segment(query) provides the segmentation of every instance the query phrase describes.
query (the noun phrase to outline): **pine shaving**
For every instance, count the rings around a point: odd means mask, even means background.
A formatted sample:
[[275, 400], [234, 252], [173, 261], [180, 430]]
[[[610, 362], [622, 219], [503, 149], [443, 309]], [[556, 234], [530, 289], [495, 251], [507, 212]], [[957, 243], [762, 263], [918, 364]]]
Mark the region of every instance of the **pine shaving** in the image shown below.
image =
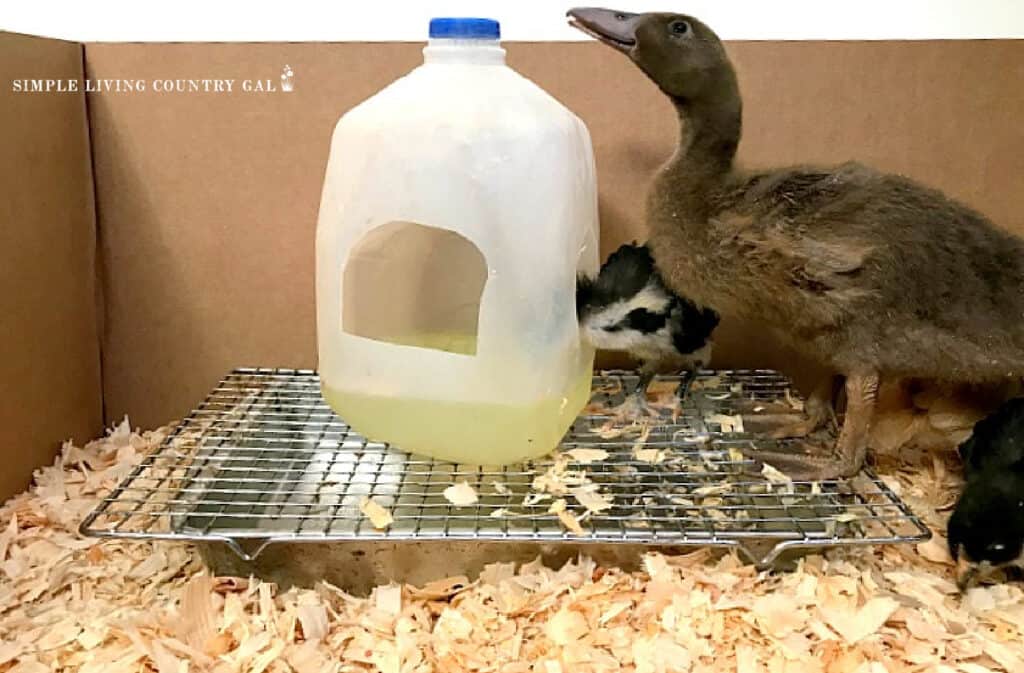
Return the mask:
[[[762, 573], [736, 556], [703, 550], [681, 556], [647, 555], [637, 570], [601, 566], [584, 556], [553, 570], [540, 562], [486, 565], [475, 583], [464, 577], [441, 578], [422, 587], [392, 585], [378, 588], [364, 598], [327, 585], [285, 590], [256, 578], [210, 577], [191, 546], [171, 542], [81, 539], [76, 530], [81, 519], [161, 441], [166, 431], [136, 433], [124, 422], [106, 437], [82, 447], [66, 444], [55, 464], [38, 470], [34, 487], [0, 506], [0, 672], [43, 673], [47, 671], [176, 673], [253, 671], [265, 673], [483, 671], [526, 673], [606, 671], [728, 673], [1001, 673], [1024, 671], [1024, 588], [1019, 584], [982, 584], [959, 596], [942, 535], [950, 504], [960, 489], [956, 457], [922, 454], [906, 463], [880, 457], [876, 470], [903, 495], [936, 536], [924, 544], [839, 549], [803, 558], [792, 572]], [[592, 494], [587, 477], [566, 468], [548, 484], [563, 490], [552, 506], [566, 530], [584, 529], [570, 509]], [[644, 520], [623, 523], [642, 531]], [[856, 513], [841, 518], [853, 524]]]
[[452, 504], [459, 507], [469, 506], [478, 502], [478, 495], [475, 489], [466, 481], [460, 481], [444, 490], [443, 494], [445, 498]]
[[393, 523], [393, 517], [390, 512], [371, 498], [363, 498], [360, 505], [360, 509], [363, 514], [369, 518], [373, 526], [377, 529], [385, 529]]
[[945, 537], [940, 535], [933, 535], [931, 539], [923, 543], [916, 545], [916, 549], [921, 557], [933, 563], [948, 565], [953, 565], [953, 561], [949, 551], [948, 544]]
[[589, 512], [596, 513], [600, 513], [612, 508], [613, 504], [613, 495], [598, 492], [597, 485], [592, 484], [587, 485], [570, 489], [570, 492], [580, 504]]
[[827, 603], [819, 607], [825, 622], [837, 632], [848, 644], [852, 645], [877, 632], [899, 607], [899, 603], [895, 599], [884, 597], [871, 598], [864, 606], [854, 610], [846, 606], [841, 608]]
[[609, 440], [637, 434], [645, 431], [647, 426], [635, 423], [626, 426], [616, 427], [612, 419], [604, 425], [598, 428], [593, 429], [590, 431], [597, 435], [602, 439]]
[[793, 494], [795, 491], [795, 486], [793, 480], [788, 476], [767, 463], [762, 466], [761, 474], [765, 477], [769, 484], [782, 487], [781, 492], [787, 494]]
[[655, 448], [634, 448], [633, 453], [633, 457], [638, 461], [651, 464], [655, 464], [663, 462], [666, 456], [666, 452], [663, 450]]
[[585, 531], [582, 527], [578, 518], [571, 512], [567, 508], [567, 502], [560, 498], [555, 500], [549, 508], [548, 513], [556, 515], [565, 528], [575, 535], [580, 536], [585, 535]]
[[567, 507], [567, 503], [565, 499], [560, 498], [553, 501], [548, 510], [548, 514], [557, 514], [566, 511]]
[[716, 424], [720, 426], [723, 433], [744, 433], [743, 417], [739, 415], [711, 414], [705, 418], [705, 422], [711, 424]]
[[320, 603], [310, 603], [312, 604], [299, 605], [296, 610], [298, 619], [302, 627], [304, 638], [308, 641], [317, 641], [322, 640], [327, 637], [329, 630], [328, 614], [324, 605]]
[[651, 426], [645, 426], [642, 433], [633, 444], [632, 449], [632, 455], [638, 461], [653, 464], [664, 462], [668, 452], [663, 449], [653, 448], [645, 448], [646, 444], [651, 432]]
[[602, 449], [575, 448], [564, 452], [574, 461], [581, 464], [589, 464], [607, 459], [609, 455], [607, 451]]
[[574, 643], [582, 638], [587, 634], [589, 627], [587, 620], [580, 612], [562, 608], [546, 623], [545, 630], [547, 635], [556, 646], [564, 646]]

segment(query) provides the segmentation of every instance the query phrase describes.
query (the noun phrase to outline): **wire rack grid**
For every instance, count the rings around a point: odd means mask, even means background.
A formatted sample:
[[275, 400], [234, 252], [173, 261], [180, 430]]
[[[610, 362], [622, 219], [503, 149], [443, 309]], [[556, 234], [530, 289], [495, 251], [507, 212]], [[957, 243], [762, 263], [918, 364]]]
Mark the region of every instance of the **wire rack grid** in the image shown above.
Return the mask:
[[[307, 370], [239, 369], [227, 376], [196, 409], [102, 501], [80, 526], [83, 534], [96, 537], [153, 538], [227, 543], [244, 560], [254, 559], [267, 545], [280, 542], [485, 540], [527, 543], [575, 543], [735, 547], [762, 567], [770, 567], [786, 550], [844, 545], [905, 543], [928, 539], [930, 531], [869, 468], [850, 481], [773, 483], [756, 473], [739, 448], [778, 448], [779, 443], [755, 438], [729, 423], [737, 414], [795, 403], [788, 380], [773, 371], [701, 372], [675, 419], [667, 417], [651, 426], [643, 441], [632, 432], [608, 439], [608, 412], [637, 381], [631, 373], [613, 372], [595, 376], [593, 402], [572, 427], [555, 456], [521, 465], [497, 467], [443, 463], [402, 452], [358, 435], [321, 400], [318, 375]], [[572, 494], [541, 494], [534, 485], [539, 475], [552, 475], [604, 495], [611, 507], [589, 512]], [[444, 497], [444, 490], [460, 480], [471, 484], [479, 498], [472, 506], [456, 507]], [[391, 512], [393, 523], [377, 530], [361, 508], [367, 497]], [[573, 533], [551, 510], [554, 499], [561, 497], [584, 531]], [[604, 449], [608, 458], [584, 464], [571, 460], [573, 448]], [[665, 376], [654, 386], [669, 390], [679, 379]]]

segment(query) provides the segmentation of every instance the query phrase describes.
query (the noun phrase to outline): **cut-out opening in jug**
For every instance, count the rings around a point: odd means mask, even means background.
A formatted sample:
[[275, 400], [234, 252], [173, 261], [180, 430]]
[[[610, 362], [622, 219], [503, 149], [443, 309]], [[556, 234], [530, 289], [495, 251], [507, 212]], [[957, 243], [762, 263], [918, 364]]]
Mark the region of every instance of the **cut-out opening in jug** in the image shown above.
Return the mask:
[[352, 249], [345, 266], [342, 281], [342, 330], [348, 334], [391, 344], [437, 350], [469, 356], [476, 355], [480, 306], [487, 275], [487, 266], [483, 254], [472, 242], [458, 233], [413, 222], [395, 221], [376, 227], [366, 234]]

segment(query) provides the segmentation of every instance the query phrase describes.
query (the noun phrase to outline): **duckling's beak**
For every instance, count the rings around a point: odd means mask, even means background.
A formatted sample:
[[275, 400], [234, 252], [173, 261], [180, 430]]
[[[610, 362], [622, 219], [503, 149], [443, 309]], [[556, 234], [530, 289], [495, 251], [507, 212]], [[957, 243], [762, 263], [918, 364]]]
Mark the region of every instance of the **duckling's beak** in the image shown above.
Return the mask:
[[601, 8], [574, 8], [567, 12], [570, 25], [607, 44], [620, 51], [627, 53], [636, 45], [635, 30], [642, 15]]

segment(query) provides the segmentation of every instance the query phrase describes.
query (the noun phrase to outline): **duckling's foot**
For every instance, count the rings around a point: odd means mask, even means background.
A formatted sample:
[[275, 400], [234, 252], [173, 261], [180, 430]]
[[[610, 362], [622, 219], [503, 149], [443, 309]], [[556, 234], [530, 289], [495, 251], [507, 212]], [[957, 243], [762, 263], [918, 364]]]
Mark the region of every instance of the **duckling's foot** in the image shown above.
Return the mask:
[[832, 400], [832, 381], [830, 377], [826, 382], [816, 388], [804, 404], [804, 414], [772, 414], [760, 416], [744, 416], [745, 426], [752, 432], [764, 435], [772, 439], [804, 438], [827, 426], [834, 430], [837, 425]]
[[777, 451], [760, 451], [752, 449], [740, 449], [746, 456], [756, 461], [760, 465], [766, 464], [778, 470], [795, 481], [828, 481], [851, 477], [858, 473], [861, 466], [846, 462], [830, 457], [806, 453], [802, 454]]
[[755, 414], [743, 414], [744, 428], [749, 432], [766, 438], [777, 439], [803, 438], [817, 431], [824, 424], [815, 419], [798, 414]]
[[[871, 374], [847, 377], [846, 388], [848, 402], [846, 416], [835, 447], [836, 456], [803, 454], [775, 451], [744, 450], [744, 454], [757, 461], [769, 464], [795, 480], [822, 481], [853, 477], [861, 470], [866, 459], [868, 436], [878, 389], [878, 375]], [[801, 446], [808, 447], [808, 442], [800, 442]]]

